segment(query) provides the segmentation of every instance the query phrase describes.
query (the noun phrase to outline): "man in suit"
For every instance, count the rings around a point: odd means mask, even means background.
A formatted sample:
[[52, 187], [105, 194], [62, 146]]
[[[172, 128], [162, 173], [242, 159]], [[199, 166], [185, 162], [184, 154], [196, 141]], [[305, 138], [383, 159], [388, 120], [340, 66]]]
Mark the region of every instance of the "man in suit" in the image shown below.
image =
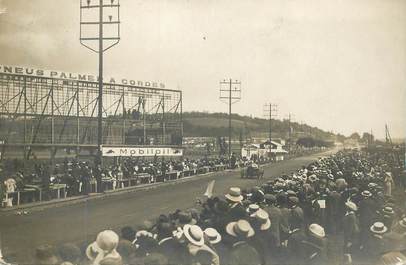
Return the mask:
[[357, 211], [357, 207], [355, 203], [349, 201], [345, 203], [345, 205], [347, 210], [343, 218], [343, 222], [344, 242], [344, 253], [346, 254], [350, 254], [354, 251], [352, 251], [356, 245], [359, 232], [358, 219], [355, 213]]

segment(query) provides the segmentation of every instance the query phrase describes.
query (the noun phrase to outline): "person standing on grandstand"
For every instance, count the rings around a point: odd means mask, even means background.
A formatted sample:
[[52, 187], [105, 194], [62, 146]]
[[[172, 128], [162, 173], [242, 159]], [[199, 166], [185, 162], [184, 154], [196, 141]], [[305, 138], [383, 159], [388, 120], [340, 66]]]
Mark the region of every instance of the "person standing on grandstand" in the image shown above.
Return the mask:
[[97, 186], [97, 192], [103, 192], [104, 190], [102, 179], [102, 169], [100, 165], [98, 165], [94, 168], [93, 173], [94, 171], [94, 177], [96, 178]]
[[45, 200], [49, 200], [50, 198], [50, 189], [49, 191], [50, 185], [50, 168], [47, 166], [43, 166], [40, 171], [41, 171], [41, 176], [40, 174], [41, 179], [42, 197]]

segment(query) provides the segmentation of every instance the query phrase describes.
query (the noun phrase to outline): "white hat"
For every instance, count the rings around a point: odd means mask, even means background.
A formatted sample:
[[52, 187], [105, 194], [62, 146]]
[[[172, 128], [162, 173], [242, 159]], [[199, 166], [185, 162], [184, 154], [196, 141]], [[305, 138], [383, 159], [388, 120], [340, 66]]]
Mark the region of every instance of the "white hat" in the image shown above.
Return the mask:
[[399, 225], [401, 225], [401, 226], [406, 228], [406, 217], [404, 218], [399, 221]]
[[241, 194], [241, 189], [237, 187], [231, 187], [229, 190], [228, 194], [225, 195], [225, 197], [229, 200], [233, 202], [241, 202], [243, 200], [243, 196]]
[[95, 254], [102, 252], [104, 253], [108, 253], [116, 249], [117, 246], [119, 241], [119, 237], [114, 231], [110, 230], [104, 230], [97, 235], [96, 241], [92, 243], [87, 247], [86, 252], [86, 256], [91, 260], [95, 259]]
[[260, 208], [257, 204], [250, 204], [247, 209], [246, 211], [251, 215], [256, 213]]
[[365, 197], [369, 197], [373, 195], [372, 194], [370, 191], [366, 190], [365, 190], [363, 191], [362, 191], [361, 195]]
[[230, 235], [236, 237], [242, 237], [247, 238], [251, 237], [255, 235], [255, 232], [252, 227], [249, 223], [248, 221], [242, 219], [236, 222], [230, 222], [226, 227], [226, 232]]
[[216, 244], [220, 242], [222, 238], [221, 236], [216, 229], [212, 228], [207, 228], [204, 230], [204, 234], [208, 237], [210, 243], [212, 244]]
[[193, 244], [193, 245], [200, 246], [204, 245], [204, 234], [202, 230], [199, 226], [195, 225], [186, 224], [183, 228], [183, 232], [185, 236], [189, 241], [189, 242]]
[[370, 227], [370, 231], [377, 234], [382, 234], [386, 232], [388, 230], [386, 226], [381, 222], [376, 222]]
[[345, 202], [346, 207], [350, 208], [349, 209], [353, 211], [357, 211], [357, 209], [358, 209], [356, 204], [355, 203], [351, 201], [346, 201], [348, 202]]
[[270, 228], [271, 224], [271, 222], [269, 218], [269, 214], [264, 210], [263, 209], [259, 209], [259, 210], [255, 212], [252, 216], [253, 217], [254, 217], [257, 222], [261, 224], [260, 226], [260, 230], [267, 230]]
[[317, 224], [314, 223], [309, 226], [309, 230], [312, 234], [316, 236], [316, 237], [323, 238], [325, 237], [325, 232], [323, 227], [318, 224]]

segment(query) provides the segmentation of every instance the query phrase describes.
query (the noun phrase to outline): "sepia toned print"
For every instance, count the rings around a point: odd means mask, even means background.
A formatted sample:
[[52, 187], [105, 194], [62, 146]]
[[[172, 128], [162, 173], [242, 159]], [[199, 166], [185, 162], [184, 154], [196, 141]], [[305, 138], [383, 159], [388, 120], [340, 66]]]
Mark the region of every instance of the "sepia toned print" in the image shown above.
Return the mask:
[[325, 265], [397, 265], [406, 264], [406, 174], [405, 143], [406, 121], [406, 2], [402, 0], [308, 0], [232, 1], [146, 0], [0, 0], [0, 264], [89, 265]]

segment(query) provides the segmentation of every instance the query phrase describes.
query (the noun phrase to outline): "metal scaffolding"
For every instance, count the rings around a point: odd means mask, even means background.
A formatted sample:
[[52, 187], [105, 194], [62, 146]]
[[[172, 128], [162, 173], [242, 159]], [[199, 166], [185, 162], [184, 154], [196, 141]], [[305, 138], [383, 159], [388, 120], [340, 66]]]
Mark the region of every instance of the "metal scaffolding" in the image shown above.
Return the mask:
[[[78, 152], [82, 149], [97, 151], [98, 82], [83, 81], [2, 73], [0, 77], [0, 143], [1, 157], [4, 158], [10, 148], [22, 148], [25, 159], [30, 159], [35, 148], [47, 148], [52, 151], [51, 158], [55, 155], [57, 148], [69, 148]], [[151, 88], [128, 85], [104, 83], [103, 100], [103, 145], [116, 146], [170, 145], [181, 145], [182, 133], [182, 93], [178, 90]]]

